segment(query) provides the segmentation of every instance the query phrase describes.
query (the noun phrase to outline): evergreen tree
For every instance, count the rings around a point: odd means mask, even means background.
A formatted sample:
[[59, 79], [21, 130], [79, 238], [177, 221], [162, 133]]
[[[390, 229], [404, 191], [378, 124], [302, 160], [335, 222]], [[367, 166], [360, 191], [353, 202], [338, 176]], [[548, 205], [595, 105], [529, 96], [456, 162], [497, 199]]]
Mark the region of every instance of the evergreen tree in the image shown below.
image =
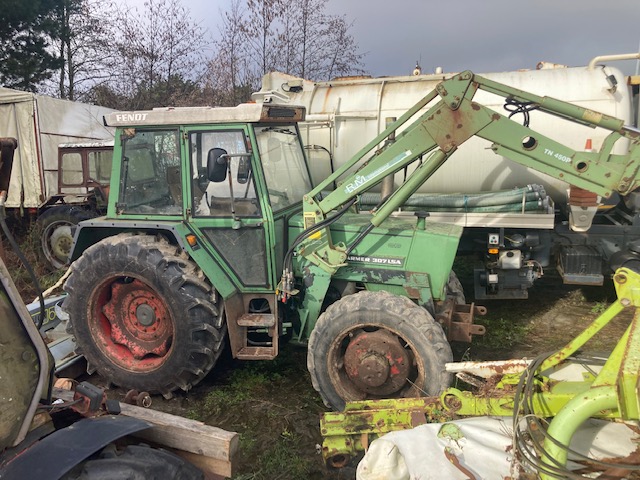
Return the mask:
[[53, 17], [53, 12], [59, 0], [0, 0], [0, 57], [0, 83], [4, 86], [29, 91], [36, 91], [38, 84], [51, 77], [55, 70], [61, 67], [61, 60], [56, 54], [51, 52], [49, 47], [52, 38], [56, 38], [58, 34]]

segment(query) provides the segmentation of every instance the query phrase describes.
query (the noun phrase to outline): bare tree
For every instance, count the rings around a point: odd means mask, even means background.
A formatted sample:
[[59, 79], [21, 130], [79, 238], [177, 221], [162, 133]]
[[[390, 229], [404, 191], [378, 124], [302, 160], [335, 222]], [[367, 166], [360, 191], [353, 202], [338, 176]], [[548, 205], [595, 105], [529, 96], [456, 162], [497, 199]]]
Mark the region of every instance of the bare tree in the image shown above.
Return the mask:
[[185, 95], [191, 97], [201, 81], [204, 70], [204, 51], [207, 46], [205, 39], [205, 29], [191, 19], [187, 10], [180, 4], [179, 0], [147, 0], [141, 13], [136, 9], [119, 12], [117, 22], [114, 45], [120, 60], [115, 77], [109, 84], [111, 90], [131, 100], [130, 108], [143, 108], [190, 103], [184, 100]]
[[58, 38], [54, 39], [53, 43], [63, 63], [58, 73], [57, 85], [48, 85], [47, 89], [58, 97], [73, 100], [85, 100], [91, 90], [111, 78], [112, 66], [114, 62], [113, 50], [111, 46], [111, 37], [113, 26], [111, 19], [116, 8], [114, 4], [108, 1], [100, 0], [59, 0], [55, 13], [54, 20], [59, 33]]
[[329, 80], [336, 76], [357, 75], [366, 73], [362, 67], [362, 61], [364, 54], [357, 52], [357, 44], [354, 38], [349, 32], [354, 22], [348, 23], [344, 16], [332, 16], [326, 20], [324, 32], [325, 39], [330, 37], [331, 41], [320, 47], [311, 50], [310, 58], [316, 62], [321, 59], [325, 59], [314, 72], [309, 69], [314, 78], [318, 80]]
[[299, 20], [302, 14], [300, 10], [306, 8], [307, 0], [302, 0], [302, 2], [287, 2], [283, 5], [281, 19], [282, 27], [277, 39], [277, 50], [279, 54], [278, 62], [279, 68], [286, 72], [291, 72], [297, 70], [300, 64], [304, 63], [304, 51], [300, 50], [301, 38], [304, 34], [303, 26]]
[[223, 105], [229, 105], [248, 100], [250, 92], [260, 88], [259, 82], [262, 75], [270, 71], [276, 70], [314, 80], [330, 79], [335, 76], [365, 73], [362, 67], [363, 54], [359, 53], [355, 40], [350, 32], [353, 23], [348, 23], [344, 16], [329, 15], [325, 13], [327, 0], [300, 0], [296, 2], [287, 2], [283, 0], [234, 0], [229, 10], [221, 14], [220, 38], [214, 44], [217, 52], [210, 64], [208, 86], [209, 97]]
[[247, 14], [242, 24], [243, 30], [245, 34], [245, 39], [249, 46], [249, 53], [256, 64], [260, 66], [262, 75], [277, 67], [278, 51], [277, 39], [280, 26], [279, 21], [282, 16], [285, 0], [246, 0], [247, 6]]
[[[185, 105], [196, 104], [233, 105], [249, 99], [252, 92], [259, 89], [262, 75], [274, 69], [313, 80], [329, 79], [334, 76], [362, 73], [362, 56], [350, 31], [352, 26], [345, 17], [325, 14], [327, 0], [300, 0], [296, 3], [279, 0], [232, 0], [229, 10], [221, 12], [218, 38], [210, 45], [206, 39], [206, 30], [191, 18], [179, 0], [146, 0], [143, 9], [119, 7], [111, 0], [51, 0], [56, 2], [55, 20], [58, 29], [52, 37], [58, 56], [64, 59], [64, 67], [59, 70], [57, 81], [48, 81], [49, 91], [63, 98], [91, 101], [121, 109], [136, 109], [167, 105]], [[213, 55], [205, 62], [205, 50], [213, 45]]]
[[251, 60], [250, 49], [247, 43], [243, 16], [245, 12], [241, 6], [239, 0], [233, 0], [228, 11], [220, 14], [219, 38], [214, 41], [214, 57], [209, 61], [204, 83], [205, 97], [210, 104], [222, 106], [235, 105], [247, 100], [251, 93], [259, 83], [260, 75]]
[[285, 29], [280, 49], [286, 51], [295, 50], [295, 62], [286, 66], [285, 72], [305, 78], [316, 80], [328, 80], [335, 76], [359, 74], [364, 73], [362, 66], [363, 54], [359, 53], [355, 40], [349, 32], [354, 23], [347, 23], [345, 16], [329, 15], [325, 13], [327, 0], [299, 0], [295, 7], [290, 9], [288, 23], [289, 27]]

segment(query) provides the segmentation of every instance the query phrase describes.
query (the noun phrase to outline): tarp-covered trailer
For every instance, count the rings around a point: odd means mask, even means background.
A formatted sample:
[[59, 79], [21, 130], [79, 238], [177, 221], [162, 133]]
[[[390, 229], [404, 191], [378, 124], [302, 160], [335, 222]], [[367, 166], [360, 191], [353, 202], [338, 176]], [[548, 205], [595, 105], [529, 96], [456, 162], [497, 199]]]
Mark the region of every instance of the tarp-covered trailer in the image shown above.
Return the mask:
[[6, 205], [9, 208], [37, 209], [58, 193], [58, 145], [64, 143], [74, 143], [113, 140], [113, 131], [103, 125], [103, 116], [113, 110], [104, 107], [53, 98], [46, 96], [4, 88], [0, 88], [0, 137], [12, 137], [18, 140], [11, 180], [12, 187]]

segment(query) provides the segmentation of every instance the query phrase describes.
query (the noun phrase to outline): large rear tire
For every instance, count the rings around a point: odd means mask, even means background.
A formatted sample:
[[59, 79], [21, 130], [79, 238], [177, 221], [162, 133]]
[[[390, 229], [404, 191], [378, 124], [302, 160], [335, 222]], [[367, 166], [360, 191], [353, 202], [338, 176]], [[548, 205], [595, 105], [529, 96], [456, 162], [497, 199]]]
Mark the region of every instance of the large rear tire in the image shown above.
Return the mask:
[[62, 480], [109, 480], [118, 479], [141, 480], [199, 480], [204, 479], [204, 474], [197, 468], [176, 455], [164, 450], [141, 445], [130, 445], [120, 452], [113, 445], [109, 445], [94, 457], [76, 467], [64, 476]]
[[216, 302], [216, 293], [193, 262], [176, 247], [163, 240], [145, 235], [120, 234], [103, 240], [88, 248], [72, 266], [72, 270], [64, 288], [69, 294], [62, 305], [70, 317], [71, 332], [75, 335], [79, 352], [86, 357], [90, 373], [95, 370], [115, 385], [170, 396], [171, 392], [179, 388], [186, 391], [199, 382], [213, 367], [223, 348], [227, 329]]
[[440, 325], [436, 323], [430, 313], [407, 298], [394, 295], [384, 291], [376, 292], [363, 291], [343, 298], [331, 305], [319, 318], [309, 340], [307, 362], [313, 385], [320, 394], [326, 405], [336, 410], [344, 410], [345, 402], [366, 399], [435, 396], [450, 385], [451, 377], [445, 370], [445, 364], [452, 361], [452, 351]]
[[40, 255], [43, 261], [53, 270], [57, 270], [67, 267], [69, 263], [68, 259], [71, 249], [73, 241], [73, 228], [81, 221], [96, 217], [97, 213], [78, 206], [66, 205], [50, 207], [39, 216], [36, 222], [37, 233], [40, 239]]

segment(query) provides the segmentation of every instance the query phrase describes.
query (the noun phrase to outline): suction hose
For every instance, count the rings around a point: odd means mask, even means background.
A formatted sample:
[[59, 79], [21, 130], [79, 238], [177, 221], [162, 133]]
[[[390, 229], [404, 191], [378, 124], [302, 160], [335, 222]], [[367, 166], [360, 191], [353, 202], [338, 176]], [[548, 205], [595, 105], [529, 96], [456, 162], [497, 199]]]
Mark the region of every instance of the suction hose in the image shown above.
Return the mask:
[[[523, 201], [528, 202], [535, 201], [546, 197], [546, 193], [543, 187], [539, 185], [528, 185], [527, 187], [516, 189], [485, 193], [465, 194], [413, 194], [404, 204], [405, 207], [438, 208], [459, 208], [468, 209], [478, 207], [483, 207], [510, 204], [517, 204], [521, 205]], [[366, 193], [361, 195], [360, 202], [363, 205], [376, 205], [380, 202], [381, 196], [377, 193]]]

